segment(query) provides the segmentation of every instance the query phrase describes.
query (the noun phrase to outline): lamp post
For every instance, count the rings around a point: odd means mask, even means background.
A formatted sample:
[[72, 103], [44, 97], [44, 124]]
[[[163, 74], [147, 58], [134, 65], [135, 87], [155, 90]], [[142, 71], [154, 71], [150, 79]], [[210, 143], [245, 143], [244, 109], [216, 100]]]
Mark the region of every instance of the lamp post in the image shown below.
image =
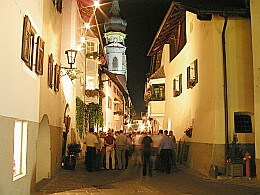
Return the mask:
[[68, 64], [70, 64], [70, 68], [67, 69], [75, 69], [71, 66], [75, 63], [77, 52], [76, 50], [70, 49], [71, 50], [66, 50], [65, 53], [67, 56]]

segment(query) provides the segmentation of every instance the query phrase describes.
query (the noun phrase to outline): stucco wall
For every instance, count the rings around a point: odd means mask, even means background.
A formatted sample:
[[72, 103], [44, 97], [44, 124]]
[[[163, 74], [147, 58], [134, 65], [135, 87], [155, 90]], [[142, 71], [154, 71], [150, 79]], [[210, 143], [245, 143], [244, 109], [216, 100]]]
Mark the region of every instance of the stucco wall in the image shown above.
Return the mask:
[[[206, 175], [211, 164], [216, 164], [223, 165], [225, 160], [224, 155], [225, 134], [224, 113], [223, 65], [222, 42], [222, 32], [224, 21], [222, 17], [214, 16], [211, 21], [199, 21], [194, 14], [187, 12], [186, 22], [187, 42], [182, 50], [169, 64], [165, 66], [166, 82], [166, 96], [164, 124], [163, 128], [168, 129], [169, 121], [171, 121], [171, 129], [173, 130], [177, 140], [181, 139], [191, 143], [189, 154], [188, 164]], [[226, 34], [227, 63], [228, 85], [229, 119], [229, 131], [230, 143], [233, 136], [234, 130], [234, 112], [246, 112], [253, 113], [253, 93], [252, 58], [250, 22], [249, 19], [235, 18], [231, 18], [228, 22]], [[198, 83], [191, 89], [187, 89], [187, 68], [196, 58], [198, 61]], [[173, 79], [182, 73], [182, 92], [178, 97], [173, 97]], [[249, 134], [239, 134], [239, 142], [246, 143], [250, 143], [254, 142], [254, 133]], [[192, 138], [188, 138], [183, 131], [190, 126], [194, 127]], [[202, 158], [198, 149], [201, 148], [207, 156]], [[193, 25], [193, 30], [189, 29]]]
[[33, 1], [27, 0], [22, 1], [18, 0], [10, 1], [3, 1], [0, 9], [1, 13], [0, 21], [2, 28], [0, 38], [0, 42], [2, 46], [0, 49], [1, 65], [1, 69], [0, 76], [1, 80], [0, 85], [1, 94], [0, 105], [0, 115], [13, 117], [27, 120], [37, 122], [39, 121], [38, 110], [39, 112], [39, 80], [40, 76], [38, 76], [27, 67], [21, 57], [24, 15], [28, 15], [35, 30], [41, 35], [42, 17], [42, 0], [37, 0]]
[[[43, 1], [39, 0], [32, 1], [28, 0], [12, 0], [14, 1], [3, 0], [0, 9], [0, 21], [2, 28], [0, 38], [1, 48], [0, 46], [1, 67], [0, 76], [1, 80], [0, 85], [1, 94], [0, 103], [0, 130], [1, 136], [0, 140], [2, 152], [0, 160], [1, 165], [0, 170], [1, 175], [0, 182], [0, 194], [6, 195], [13, 194], [30, 194], [31, 184], [34, 176], [36, 157], [36, 143], [38, 131], [39, 111], [40, 76], [29, 69], [21, 58], [24, 16], [28, 15], [33, 27], [40, 36], [42, 36], [42, 25]], [[25, 176], [13, 182], [12, 168], [13, 162], [13, 151], [14, 147], [13, 143], [14, 135], [14, 125], [16, 119], [23, 120], [28, 122], [27, 155], [27, 172]]]
[[[214, 87], [215, 73], [214, 50], [213, 23], [212, 21], [198, 21], [195, 15], [187, 12], [187, 30], [186, 28], [187, 36], [187, 43], [178, 56], [171, 61], [169, 65], [165, 66], [166, 82], [166, 101], [165, 112], [164, 129], [167, 129], [168, 121], [170, 119], [172, 124], [171, 126], [176, 136], [177, 140], [182, 139], [188, 139], [184, 134], [185, 129], [192, 125], [193, 127], [193, 138], [188, 140], [193, 142], [208, 143], [214, 142], [215, 130], [215, 91]], [[199, 81], [193, 89], [187, 89], [187, 68], [195, 59], [198, 59], [198, 67]], [[182, 94], [177, 97], [173, 97], [173, 80], [177, 75], [182, 74]], [[193, 22], [194, 30], [190, 33], [189, 28], [191, 22]], [[212, 83], [213, 84], [209, 87], [208, 83]]]
[[251, 20], [252, 38], [253, 58], [254, 81], [254, 95], [255, 99], [254, 99], [255, 129], [255, 143], [256, 159], [257, 177], [259, 180], [260, 170], [260, 121], [258, 120], [260, 116], [260, 103], [259, 99], [260, 95], [260, 74], [259, 70], [260, 58], [260, 29], [260, 12], [259, 14], [260, 1], [256, 0], [250, 0], [251, 4], [250, 3], [251, 15]]

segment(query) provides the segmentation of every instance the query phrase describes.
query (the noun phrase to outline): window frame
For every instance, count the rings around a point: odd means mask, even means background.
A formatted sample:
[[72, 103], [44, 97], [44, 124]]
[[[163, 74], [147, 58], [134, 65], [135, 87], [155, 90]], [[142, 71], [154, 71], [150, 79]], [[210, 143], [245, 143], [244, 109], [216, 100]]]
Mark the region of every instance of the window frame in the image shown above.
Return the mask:
[[179, 96], [182, 92], [182, 74], [180, 74], [174, 78], [173, 81], [173, 97], [175, 97]]
[[[26, 163], [27, 155], [27, 147], [28, 125], [26, 121], [16, 120], [14, 126], [14, 131], [13, 150], [13, 181], [14, 181], [26, 175], [26, 171], [27, 161]], [[19, 131], [21, 132], [16, 132]], [[18, 149], [19, 151], [16, 150]]]
[[190, 66], [187, 67], [187, 89], [191, 89], [197, 85], [198, 81], [198, 59], [194, 60], [190, 65]]
[[234, 129], [235, 133], [253, 133], [252, 118], [250, 113], [236, 112], [234, 112]]
[[150, 87], [151, 93], [151, 98], [150, 96], [151, 101], [164, 101], [165, 99], [165, 84], [152, 84], [151, 89]]

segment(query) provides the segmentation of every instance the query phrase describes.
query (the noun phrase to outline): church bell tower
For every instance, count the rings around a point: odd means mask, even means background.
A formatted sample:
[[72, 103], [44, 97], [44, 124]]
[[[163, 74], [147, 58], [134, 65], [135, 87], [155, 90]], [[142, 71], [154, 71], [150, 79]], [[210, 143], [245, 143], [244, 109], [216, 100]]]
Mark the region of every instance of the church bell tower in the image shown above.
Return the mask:
[[104, 27], [105, 32], [104, 34], [105, 42], [105, 46], [104, 48], [109, 71], [115, 74], [123, 74], [127, 79], [127, 61], [125, 52], [126, 52], [125, 40], [126, 36], [125, 32], [127, 24], [125, 20], [121, 18], [120, 13], [120, 9], [118, 0], [113, 0], [112, 5], [110, 12], [111, 15], [109, 19], [105, 22]]

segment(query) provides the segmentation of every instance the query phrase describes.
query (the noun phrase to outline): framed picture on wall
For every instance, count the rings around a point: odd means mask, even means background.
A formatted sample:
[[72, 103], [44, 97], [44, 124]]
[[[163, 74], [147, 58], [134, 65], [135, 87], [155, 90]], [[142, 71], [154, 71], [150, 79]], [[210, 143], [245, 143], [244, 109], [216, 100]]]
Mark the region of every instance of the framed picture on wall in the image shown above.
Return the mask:
[[57, 63], [55, 66], [55, 72], [54, 85], [54, 89], [57, 93], [59, 90], [60, 76], [60, 67]]
[[39, 35], [37, 39], [37, 44], [36, 59], [36, 73], [40, 75], [43, 75], [43, 68], [44, 52], [44, 47], [45, 43], [41, 37]]

